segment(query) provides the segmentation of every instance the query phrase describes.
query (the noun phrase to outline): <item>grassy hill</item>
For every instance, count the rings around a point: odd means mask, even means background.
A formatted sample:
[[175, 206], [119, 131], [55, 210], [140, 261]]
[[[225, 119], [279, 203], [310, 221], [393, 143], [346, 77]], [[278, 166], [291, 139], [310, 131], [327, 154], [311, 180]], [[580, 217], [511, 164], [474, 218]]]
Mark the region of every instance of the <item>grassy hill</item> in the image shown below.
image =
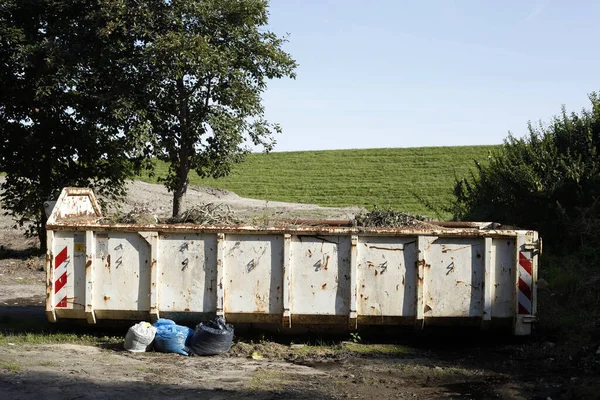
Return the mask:
[[[456, 177], [466, 176], [474, 166], [474, 160], [485, 161], [490, 151], [498, 146], [462, 146], [458, 147], [436, 147], [285, 152], [250, 154], [246, 162], [235, 166], [230, 177], [219, 179], [200, 179], [195, 172], [190, 175], [190, 184], [208, 186], [230, 190], [244, 197], [268, 200], [318, 204], [324, 206], [341, 206], [360, 205], [370, 209], [375, 205], [382, 207], [391, 207], [397, 210], [436, 216], [412, 194], [417, 194], [439, 208], [452, 199], [451, 191]], [[158, 163], [155, 178], [139, 177], [148, 182], [157, 182], [157, 177], [166, 175], [167, 164]]]

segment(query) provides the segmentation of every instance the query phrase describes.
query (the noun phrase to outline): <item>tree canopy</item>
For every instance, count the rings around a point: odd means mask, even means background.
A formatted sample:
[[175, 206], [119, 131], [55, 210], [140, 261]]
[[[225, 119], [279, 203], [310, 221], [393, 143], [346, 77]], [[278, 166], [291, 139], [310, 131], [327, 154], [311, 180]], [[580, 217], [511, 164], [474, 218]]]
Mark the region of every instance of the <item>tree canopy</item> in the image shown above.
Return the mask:
[[220, 177], [230, 174], [231, 164], [242, 161], [251, 144], [270, 151], [274, 143], [273, 133], [280, 131], [280, 126], [266, 121], [261, 97], [267, 86], [267, 81], [274, 78], [293, 77], [296, 63], [281, 47], [286, 40], [265, 29], [268, 19], [268, 0], [175, 0], [170, 2], [158, 1], [153, 8], [151, 30], [145, 38], [140, 38], [137, 42], [143, 53], [142, 64], [137, 68], [148, 76], [143, 96], [146, 100], [146, 109], [156, 140], [155, 155], [160, 159], [169, 162], [170, 168], [164, 184], [174, 193], [173, 216], [179, 214], [183, 195], [186, 191], [189, 171], [194, 170], [202, 177]]
[[91, 186], [110, 198], [122, 195], [124, 179], [143, 165], [143, 150], [147, 141], [141, 134], [144, 130], [134, 106], [131, 88], [135, 86], [134, 75], [126, 76], [120, 74], [122, 67], [135, 49], [130, 43], [128, 35], [106, 33], [111, 23], [111, 17], [100, 3], [92, 5], [85, 1], [3, 0], [0, 4], [0, 170], [7, 174], [1, 186], [3, 204], [21, 225], [28, 225], [28, 234], [38, 234], [42, 249], [45, 248], [45, 219], [43, 202], [56, 197], [63, 186]]
[[164, 181], [168, 189], [174, 192], [173, 215], [179, 214], [187, 187], [187, 176], [192, 169], [202, 176], [220, 177], [229, 174], [232, 164], [243, 160], [251, 144], [269, 151], [274, 144], [273, 134], [280, 131], [279, 125], [266, 121], [261, 97], [270, 78], [294, 77], [296, 62], [281, 48], [286, 41], [266, 29], [268, 18], [268, 0], [99, 0], [91, 3], [83, 0], [1, 0], [0, 5], [0, 170], [6, 173], [1, 196], [4, 205], [20, 224], [29, 224], [29, 233], [39, 235], [43, 249], [45, 242], [44, 201], [55, 198], [63, 186], [88, 186], [111, 198], [124, 195], [124, 180], [151, 164], [152, 157], [168, 161], [171, 169]]

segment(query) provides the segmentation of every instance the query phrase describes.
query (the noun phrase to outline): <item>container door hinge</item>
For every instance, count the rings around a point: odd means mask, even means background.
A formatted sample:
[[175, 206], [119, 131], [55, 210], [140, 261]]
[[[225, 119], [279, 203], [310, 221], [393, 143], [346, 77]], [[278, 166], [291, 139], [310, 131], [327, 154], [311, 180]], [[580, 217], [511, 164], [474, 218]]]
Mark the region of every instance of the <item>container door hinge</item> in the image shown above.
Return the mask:
[[527, 250], [531, 250], [537, 252], [538, 254], [542, 254], [542, 249], [543, 247], [541, 238], [540, 237], [537, 241], [530, 243], [528, 243], [524, 244], [524, 249]]

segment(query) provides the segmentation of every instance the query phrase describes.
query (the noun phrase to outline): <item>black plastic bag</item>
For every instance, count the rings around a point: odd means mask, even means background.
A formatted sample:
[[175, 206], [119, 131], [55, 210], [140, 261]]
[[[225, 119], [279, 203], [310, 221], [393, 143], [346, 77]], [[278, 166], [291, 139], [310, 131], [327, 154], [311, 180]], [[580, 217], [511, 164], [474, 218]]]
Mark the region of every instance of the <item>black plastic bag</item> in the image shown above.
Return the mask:
[[222, 317], [218, 317], [206, 323], [200, 323], [196, 328], [190, 343], [189, 349], [190, 353], [197, 355], [215, 355], [227, 352], [231, 347], [234, 334], [234, 329], [232, 325], [227, 323]]

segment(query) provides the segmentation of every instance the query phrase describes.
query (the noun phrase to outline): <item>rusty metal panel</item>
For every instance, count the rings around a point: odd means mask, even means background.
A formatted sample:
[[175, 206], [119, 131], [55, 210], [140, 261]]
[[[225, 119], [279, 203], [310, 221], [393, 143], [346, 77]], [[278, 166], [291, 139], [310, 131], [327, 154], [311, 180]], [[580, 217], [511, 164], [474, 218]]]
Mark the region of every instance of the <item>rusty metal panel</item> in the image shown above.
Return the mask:
[[425, 278], [427, 282], [424, 303], [425, 317], [481, 317], [483, 313], [484, 241], [470, 238], [438, 238], [425, 252]]
[[55, 232], [53, 247], [54, 261], [52, 264], [53, 287], [54, 301], [53, 307], [57, 309], [65, 309], [69, 310], [78, 309], [83, 309], [85, 302], [85, 288], [86, 284], [85, 275], [85, 238], [84, 234], [75, 232]]
[[224, 275], [224, 313], [283, 314], [283, 237], [278, 235], [227, 235], [224, 247], [224, 257], [223, 261]]
[[292, 258], [292, 314], [325, 315], [348, 315], [349, 311], [350, 287], [350, 260], [351, 236], [294, 236], [292, 240], [291, 252]]
[[64, 188], [61, 194], [53, 207], [47, 222], [47, 227], [57, 223], [63, 219], [71, 219], [70, 224], [73, 224], [73, 219], [87, 219], [95, 217], [101, 217], [101, 213], [100, 208], [91, 189], [81, 188]]
[[96, 256], [94, 272], [94, 310], [135, 310], [140, 311], [149, 310], [150, 306], [150, 248], [147, 242], [139, 235], [135, 233], [96, 233]]
[[508, 239], [494, 239], [492, 246], [492, 261], [493, 269], [491, 290], [492, 288], [492, 318], [505, 318], [514, 316], [515, 312], [515, 300], [514, 302], [515, 290], [514, 285], [516, 268], [514, 263], [516, 248], [516, 241]]
[[187, 234], [164, 234], [159, 237], [158, 275], [159, 307], [160, 311], [212, 312], [216, 311], [216, 294], [217, 290], [216, 263], [217, 237], [212, 235], [189, 233]]
[[364, 316], [415, 316], [416, 282], [417, 241], [415, 237], [360, 237], [358, 247], [358, 314]]

